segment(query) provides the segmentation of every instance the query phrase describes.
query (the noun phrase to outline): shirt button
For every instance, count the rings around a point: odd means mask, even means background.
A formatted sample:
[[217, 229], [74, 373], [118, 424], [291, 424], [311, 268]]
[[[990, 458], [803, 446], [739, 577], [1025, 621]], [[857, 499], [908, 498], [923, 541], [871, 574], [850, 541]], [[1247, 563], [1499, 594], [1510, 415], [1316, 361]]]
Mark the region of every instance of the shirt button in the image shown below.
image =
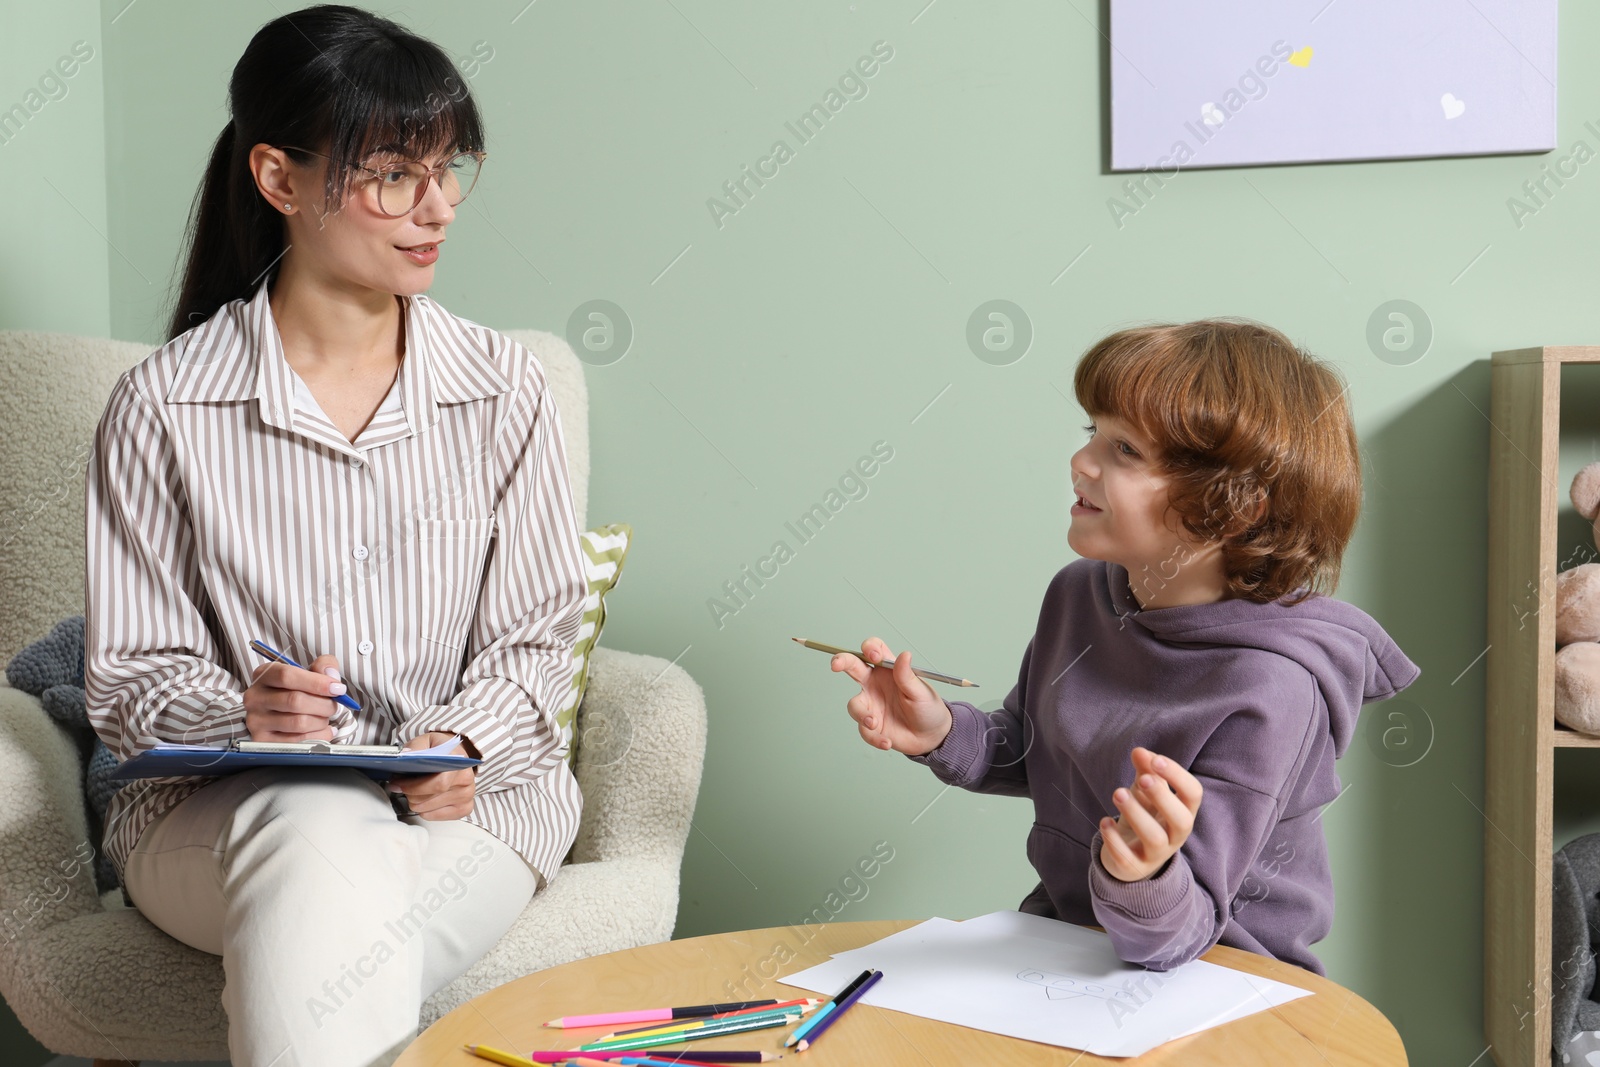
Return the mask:
[[359, 654], [368, 655], [373, 651], [374, 646], [372, 642], [368, 640], [362, 640], [357, 646]]
[[357, 545], [352, 552], [353, 557], [358, 561], [362, 561], [368, 558], [369, 551], [366, 545]]
[[360, 468], [363, 462], [361, 458], [357, 457], [350, 457], [348, 461], [350, 466], [353, 468]]

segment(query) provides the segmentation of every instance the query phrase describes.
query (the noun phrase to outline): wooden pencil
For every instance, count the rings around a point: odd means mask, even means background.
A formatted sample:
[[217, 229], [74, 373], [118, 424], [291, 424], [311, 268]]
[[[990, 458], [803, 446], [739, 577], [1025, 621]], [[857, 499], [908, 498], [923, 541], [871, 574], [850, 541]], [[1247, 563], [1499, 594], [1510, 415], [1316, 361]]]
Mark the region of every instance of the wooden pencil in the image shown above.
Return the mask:
[[797, 1051], [803, 1053], [853, 1005], [883, 977], [883, 971], [873, 971], [871, 976], [839, 1004], [837, 1008], [820, 1021], [797, 1045]]
[[580, 1046], [577, 1052], [587, 1052], [597, 1050], [643, 1049], [656, 1045], [670, 1045], [727, 1034], [787, 1025], [797, 1022], [801, 1017], [798, 1012], [786, 1015], [759, 1016], [747, 1021], [737, 1019], [727, 1020], [717, 1025], [704, 1027], [697, 1030], [656, 1035], [650, 1034], [608, 1042], [599, 1042]]
[[517, 1054], [483, 1045], [466, 1044], [462, 1047], [471, 1054], [482, 1059], [509, 1067], [537, 1067], [535, 1061]]
[[796, 1028], [785, 1040], [784, 1047], [791, 1047], [803, 1038], [840, 1004], [842, 1000], [848, 997], [865, 982], [869, 979], [873, 972], [870, 968], [864, 970], [854, 979], [833, 996], [816, 1015]]
[[577, 1057], [587, 1060], [614, 1063], [625, 1059], [644, 1058], [681, 1063], [690, 1066], [705, 1063], [729, 1064], [769, 1062], [781, 1058], [778, 1054], [761, 1051], [710, 1049], [696, 1051], [677, 1049], [648, 1048], [635, 1050], [534, 1050], [526, 1056], [537, 1064], [564, 1063]]
[[[887, 660], [872, 664], [860, 652], [808, 640], [804, 638], [795, 637], [790, 639], [805, 647], [834, 654], [844, 654], [854, 656], [870, 666], [890, 669], [894, 668], [894, 661]], [[978, 683], [965, 679], [927, 670], [913, 666], [911, 670], [916, 675], [930, 681], [936, 681], [960, 687], [978, 687]]]
[[639, 1010], [619, 1011], [558, 1018], [545, 1023], [545, 1027], [560, 1028], [576, 1028], [633, 1023], [669, 1022], [678, 1019], [691, 1019], [739, 1010], [779, 1006], [780, 1002], [775, 999]]
[[686, 1031], [737, 1019], [746, 1019], [760, 1015], [781, 1014], [785, 1015], [798, 1013], [803, 1016], [810, 1013], [821, 1002], [814, 997], [787, 1002], [770, 1008], [757, 1008], [719, 1014], [702, 1018], [692, 1018], [671, 1022], [654, 1024], [627, 1030], [615, 1031], [594, 1039], [593, 1042], [602, 1042], [653, 1034], [665, 1034]]

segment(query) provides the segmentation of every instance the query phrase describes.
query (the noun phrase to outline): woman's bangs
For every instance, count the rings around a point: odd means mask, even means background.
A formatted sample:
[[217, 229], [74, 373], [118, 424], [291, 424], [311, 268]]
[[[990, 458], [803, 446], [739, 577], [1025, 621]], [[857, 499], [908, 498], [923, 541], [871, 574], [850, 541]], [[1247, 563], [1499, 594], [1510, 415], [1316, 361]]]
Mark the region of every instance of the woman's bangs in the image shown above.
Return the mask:
[[332, 103], [329, 155], [346, 176], [345, 189], [352, 177], [349, 165], [359, 165], [379, 154], [401, 159], [424, 160], [455, 151], [482, 151], [484, 140], [481, 118], [463, 75], [442, 58], [398, 47], [349, 78], [348, 92], [339, 94]]

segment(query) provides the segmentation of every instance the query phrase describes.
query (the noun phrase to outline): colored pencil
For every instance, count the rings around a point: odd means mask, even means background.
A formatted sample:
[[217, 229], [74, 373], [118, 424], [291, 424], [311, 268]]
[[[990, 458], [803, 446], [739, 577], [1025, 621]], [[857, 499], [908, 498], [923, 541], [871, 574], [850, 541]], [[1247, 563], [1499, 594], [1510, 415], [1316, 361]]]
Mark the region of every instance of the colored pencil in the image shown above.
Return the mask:
[[678, 1052], [668, 1048], [647, 1048], [639, 1050], [652, 1059], [663, 1059], [671, 1064], [768, 1064], [775, 1059], [782, 1059], [782, 1053], [747, 1053], [738, 1049], [712, 1048], [702, 1049], [696, 1053], [689, 1051]]
[[755, 1008], [779, 1006], [781, 1002], [775, 999], [729, 1003], [613, 1012], [563, 1017], [545, 1023], [545, 1027], [562, 1028], [577, 1028], [608, 1025], [623, 1025], [631, 1023], [646, 1023], [707, 1016], [719, 1013]]
[[817, 998], [801, 998], [782, 1002], [766, 1007], [758, 1007], [718, 1013], [714, 1015], [659, 1022], [631, 1029], [615, 1031], [594, 1040], [601, 1041], [637, 1034], [704, 1024], [708, 1021], [783, 1011], [790, 1009], [805, 1011], [823, 1002]]
[[826, 1016], [831, 1013], [840, 1001], [849, 996], [866, 981], [873, 973], [871, 969], [866, 969], [837, 993], [818, 1013], [795, 1029], [784, 1042], [785, 1047], [793, 1046], [800, 1040]]
[[874, 971], [871, 976], [852, 993], [840, 1003], [838, 1008], [812, 1029], [808, 1036], [800, 1041], [797, 1047], [798, 1052], [803, 1053], [856, 1002], [875, 984], [884, 976], [882, 971]]
[[657, 1048], [640, 1050], [647, 1056], [654, 1059], [692, 1064], [699, 1063], [763, 1063], [782, 1058], [780, 1054], [761, 1051], [710, 1049], [683, 1052]]
[[642, 1035], [638, 1037], [607, 1042], [597, 1042], [580, 1046], [577, 1051], [641, 1049], [657, 1045], [669, 1045], [721, 1035], [794, 1024], [800, 1017], [799, 1013], [779, 1016], [760, 1016], [750, 1020], [730, 1020], [720, 1024], [682, 1033], [659, 1035]]
[[801, 1023], [785, 1040], [784, 1048], [792, 1047], [808, 1034], [820, 1021], [834, 1011], [838, 1002], [833, 999], [823, 1006], [815, 1015]]
[[465, 1050], [477, 1057], [510, 1067], [538, 1067], [535, 1061], [514, 1053], [507, 1052], [484, 1045], [468, 1045], [463, 1046]]
[[650, 1048], [641, 1050], [619, 1050], [615, 1051], [595, 1050], [584, 1052], [572, 1050], [537, 1050], [526, 1054], [536, 1064], [564, 1063], [578, 1056], [590, 1060], [615, 1063], [642, 1057], [684, 1064], [688, 1067], [705, 1063], [725, 1064], [744, 1063], [766, 1063], [782, 1057], [777, 1054], [759, 1051], [712, 1049], [692, 1051]]
[[663, 1044], [687, 1039], [687, 1035], [692, 1035], [709, 1026], [718, 1027], [734, 1022], [752, 1021], [763, 1018], [789, 1018], [802, 1019], [816, 1008], [794, 1007], [780, 1010], [770, 1016], [766, 1013], [720, 1017], [716, 1017], [703, 1021], [632, 1031], [624, 1031], [591, 1039], [588, 1044], [596, 1044], [654, 1038]]
[[628, 1030], [616, 1031], [593, 1040], [606, 1041], [652, 1033], [664, 1033], [697, 1028], [731, 1019], [744, 1019], [762, 1015], [799, 1013], [803, 1016], [812, 1011], [821, 1002], [814, 997], [785, 1003], [777, 1007], [749, 1009], [739, 1012], [724, 1013], [699, 1019], [687, 1019], [669, 1023], [656, 1024]]
[[[803, 638], [796, 637], [791, 639], [808, 648], [835, 654], [852, 655], [874, 667], [893, 668], [895, 663], [892, 659], [870, 664], [860, 652], [816, 642]], [[978, 687], [978, 684], [969, 680], [919, 668], [911, 667], [912, 673], [929, 681], [936, 681], [960, 687]]]

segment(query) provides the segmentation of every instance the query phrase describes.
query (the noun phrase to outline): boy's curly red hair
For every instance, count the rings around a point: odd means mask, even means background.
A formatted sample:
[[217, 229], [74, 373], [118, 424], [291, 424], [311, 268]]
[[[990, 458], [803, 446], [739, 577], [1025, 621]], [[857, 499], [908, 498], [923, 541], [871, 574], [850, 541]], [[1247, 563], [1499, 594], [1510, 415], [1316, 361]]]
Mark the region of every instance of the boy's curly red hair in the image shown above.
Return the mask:
[[1080, 360], [1073, 379], [1077, 401], [1092, 418], [1106, 414], [1128, 422], [1154, 443], [1156, 469], [1170, 480], [1170, 505], [1192, 536], [1221, 542], [1227, 596], [1268, 603], [1298, 593], [1284, 603], [1298, 604], [1316, 592], [1331, 594], [1337, 585], [1342, 557], [1358, 518], [1362, 493], [1359, 448], [1341, 375], [1331, 364], [1301, 351], [1282, 332], [1248, 320], [1226, 318], [1124, 329], [1099, 340]]

